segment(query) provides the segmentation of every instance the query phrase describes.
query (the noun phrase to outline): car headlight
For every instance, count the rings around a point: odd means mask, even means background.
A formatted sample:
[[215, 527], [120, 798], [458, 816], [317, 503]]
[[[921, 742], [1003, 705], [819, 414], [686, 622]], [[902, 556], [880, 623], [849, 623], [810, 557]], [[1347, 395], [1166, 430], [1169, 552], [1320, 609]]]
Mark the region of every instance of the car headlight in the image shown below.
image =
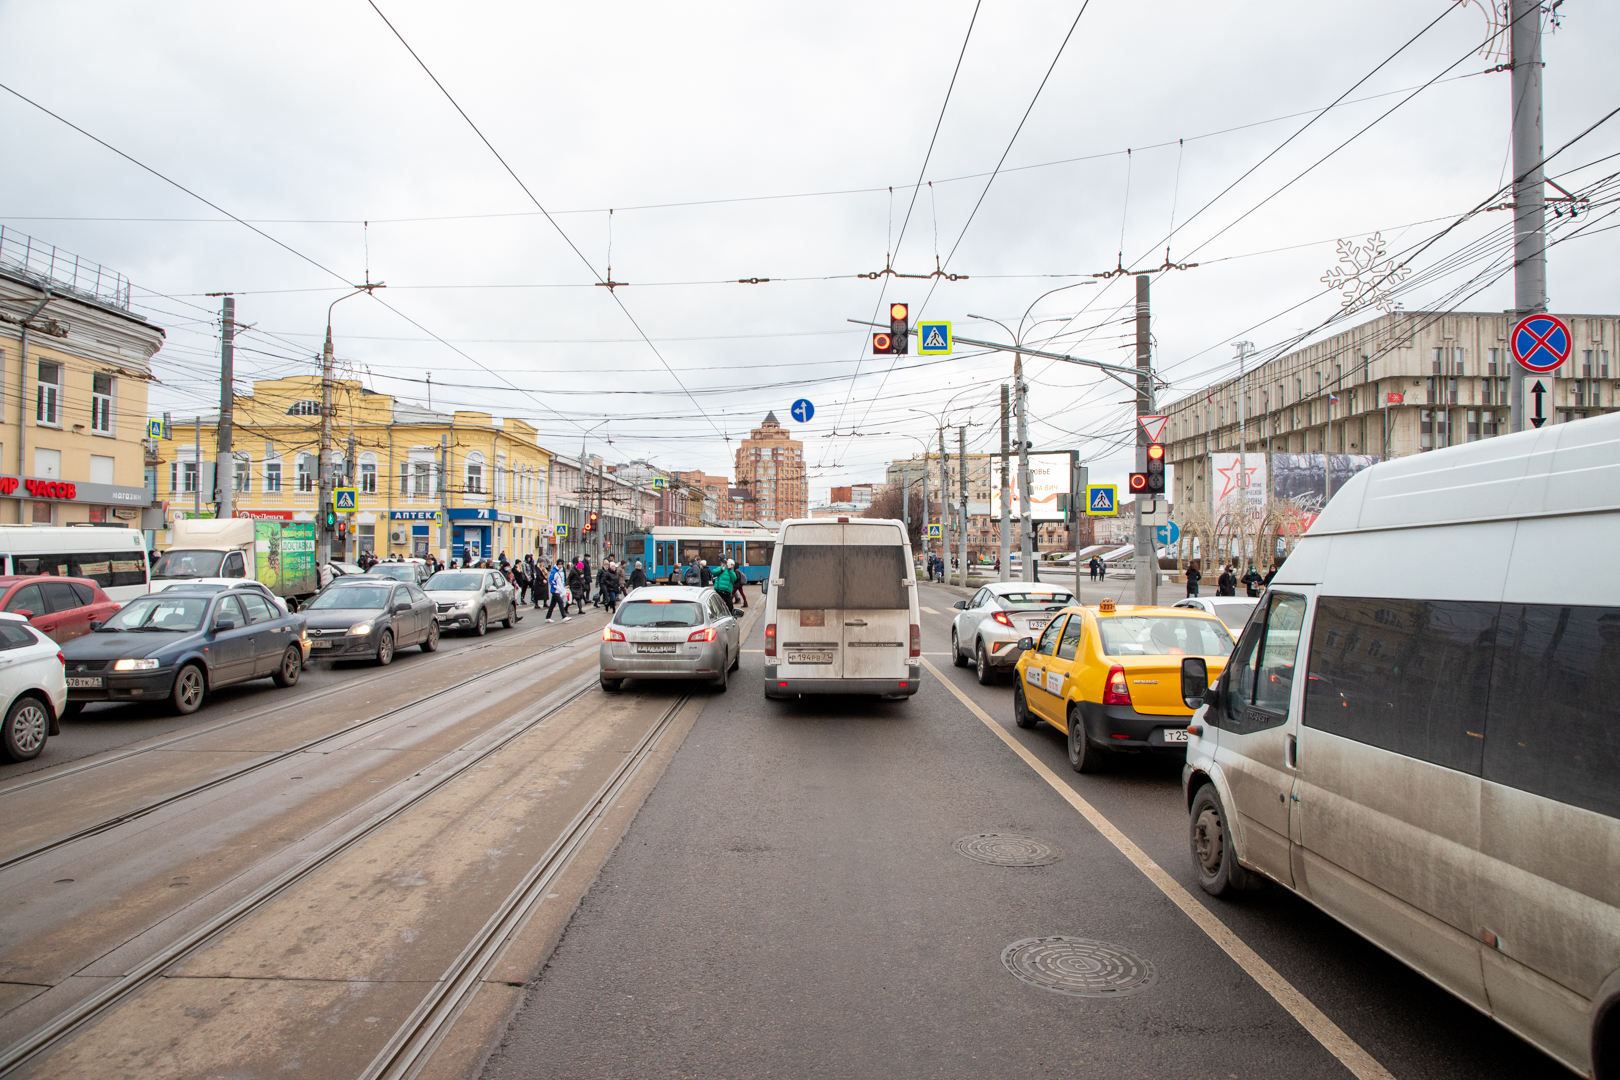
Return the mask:
[[473, 602], [469, 600], [465, 601], [457, 602], [454, 606], [456, 610], [463, 610], [468, 609], [472, 606]]
[[353, 636], [362, 636], [370, 634], [373, 628], [373, 624], [369, 621], [357, 623], [350, 627], [347, 633]]
[[156, 659], [120, 659], [114, 663], [113, 670], [119, 672], [154, 670], [160, 666], [160, 662]]

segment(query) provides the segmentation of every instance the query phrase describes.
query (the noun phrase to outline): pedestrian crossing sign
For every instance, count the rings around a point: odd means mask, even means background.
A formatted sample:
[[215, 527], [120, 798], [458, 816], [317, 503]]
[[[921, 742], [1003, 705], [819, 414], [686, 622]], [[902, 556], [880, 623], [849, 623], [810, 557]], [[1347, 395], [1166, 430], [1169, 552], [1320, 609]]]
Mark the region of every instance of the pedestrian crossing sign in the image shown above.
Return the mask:
[[353, 488], [335, 488], [334, 493], [334, 510], [338, 512], [347, 512], [357, 510], [357, 490]]
[[559, 538], [566, 538], [569, 534], [569, 526], [566, 524], [558, 524], [555, 528], [555, 535]]
[[163, 424], [161, 420], [155, 419], [150, 419], [147, 425], [147, 437], [154, 440], [163, 438]]
[[928, 524], [928, 539], [940, 539], [942, 536], [942, 524]]
[[1096, 485], [1088, 484], [1086, 490], [1086, 512], [1088, 516], [1117, 516], [1117, 485]]
[[947, 321], [924, 322], [920, 320], [916, 325], [915, 333], [917, 337], [919, 354], [946, 355], [952, 352], [953, 341], [951, 323]]
[[666, 478], [662, 477], [654, 477], [652, 480], [652, 486], [654, 490], [664, 490], [666, 486]]

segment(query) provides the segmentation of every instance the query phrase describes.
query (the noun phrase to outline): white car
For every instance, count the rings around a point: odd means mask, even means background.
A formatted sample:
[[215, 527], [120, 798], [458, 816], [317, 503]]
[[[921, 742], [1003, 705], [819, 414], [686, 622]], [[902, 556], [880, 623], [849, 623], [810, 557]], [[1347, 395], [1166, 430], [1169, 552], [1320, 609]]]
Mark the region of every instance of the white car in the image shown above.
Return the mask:
[[1022, 653], [1017, 644], [1024, 637], [1038, 638], [1054, 614], [1075, 602], [1072, 590], [1061, 586], [1011, 581], [986, 584], [971, 599], [953, 604], [960, 613], [954, 616], [952, 630], [952, 658], [957, 667], [974, 664], [979, 683], [989, 685], [996, 681], [999, 674], [1012, 671]]
[[1210, 613], [1217, 617], [1232, 631], [1234, 638], [1241, 632], [1249, 617], [1259, 601], [1258, 597], [1217, 596], [1213, 597], [1190, 597], [1177, 602], [1174, 606], [1180, 608], [1192, 608]]
[[49, 736], [59, 734], [59, 719], [68, 700], [62, 656], [56, 643], [27, 624], [27, 620], [17, 615], [0, 613], [0, 699], [5, 705], [4, 719], [0, 724], [0, 757], [13, 762], [31, 760], [41, 753]]

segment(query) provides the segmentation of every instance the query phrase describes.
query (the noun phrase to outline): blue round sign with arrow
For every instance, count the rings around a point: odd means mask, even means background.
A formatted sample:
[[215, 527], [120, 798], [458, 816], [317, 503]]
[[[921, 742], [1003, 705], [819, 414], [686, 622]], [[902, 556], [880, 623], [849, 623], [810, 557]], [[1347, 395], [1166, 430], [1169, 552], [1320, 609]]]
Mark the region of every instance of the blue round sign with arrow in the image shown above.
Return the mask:
[[814, 405], [807, 399], [797, 399], [792, 405], [790, 411], [794, 419], [801, 423], [809, 422], [813, 417], [815, 410]]
[[1177, 523], [1172, 522], [1156, 527], [1156, 538], [1159, 544], [1164, 545], [1174, 544], [1178, 541], [1181, 531]]

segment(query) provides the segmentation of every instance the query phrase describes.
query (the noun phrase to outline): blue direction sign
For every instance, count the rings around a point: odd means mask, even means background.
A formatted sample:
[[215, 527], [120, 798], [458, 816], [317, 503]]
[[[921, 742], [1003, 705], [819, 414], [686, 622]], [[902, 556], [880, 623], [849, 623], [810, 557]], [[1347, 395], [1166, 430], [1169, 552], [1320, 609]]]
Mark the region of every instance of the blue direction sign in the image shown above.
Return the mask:
[[1156, 538], [1158, 543], [1162, 545], [1174, 544], [1178, 541], [1181, 531], [1177, 523], [1172, 522], [1156, 527]]
[[928, 539], [940, 539], [942, 536], [942, 528], [941, 524], [928, 524]]
[[1118, 510], [1117, 485], [1088, 485], [1086, 491], [1086, 512], [1088, 516], [1117, 516]]
[[357, 490], [353, 488], [335, 488], [334, 493], [334, 510], [341, 512], [353, 511], [357, 510]]
[[795, 401], [791, 407], [790, 412], [794, 419], [801, 423], [809, 422], [813, 417], [815, 410], [814, 405], [807, 399], [800, 399]]
[[918, 321], [914, 331], [917, 338], [917, 353], [922, 354], [942, 355], [951, 353], [953, 344], [952, 325], [949, 321], [932, 321], [928, 322]]
[[1572, 350], [1573, 336], [1567, 324], [1557, 317], [1543, 313], [1526, 316], [1516, 324], [1510, 335], [1510, 349], [1517, 363], [1526, 370], [1539, 374], [1551, 372], [1569, 359]]

